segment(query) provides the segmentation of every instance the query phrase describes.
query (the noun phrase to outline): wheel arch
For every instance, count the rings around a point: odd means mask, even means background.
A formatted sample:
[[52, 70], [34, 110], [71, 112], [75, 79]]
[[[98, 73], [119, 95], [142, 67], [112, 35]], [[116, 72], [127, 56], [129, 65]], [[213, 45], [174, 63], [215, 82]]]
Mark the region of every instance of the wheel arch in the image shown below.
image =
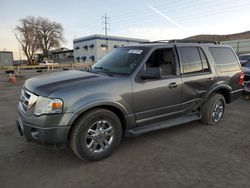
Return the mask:
[[209, 97], [212, 93], [216, 93], [221, 94], [224, 98], [227, 104], [229, 104], [231, 101], [231, 96], [230, 92], [232, 89], [230, 86], [226, 85], [221, 85], [223, 86], [218, 86], [216, 87], [208, 93], [207, 97]]
[[99, 103], [101, 104], [89, 105], [87, 106], [89, 107], [84, 107], [77, 111], [75, 118], [71, 120], [70, 129], [68, 135], [68, 139], [69, 137], [71, 132], [74, 126], [75, 122], [77, 122], [81, 117], [87, 113], [92, 110], [99, 109], [105, 109], [110, 111], [117, 115], [121, 122], [123, 133], [124, 134], [127, 128], [127, 125], [128, 123], [125, 117], [127, 115], [128, 115], [126, 110], [121, 107], [115, 103]]

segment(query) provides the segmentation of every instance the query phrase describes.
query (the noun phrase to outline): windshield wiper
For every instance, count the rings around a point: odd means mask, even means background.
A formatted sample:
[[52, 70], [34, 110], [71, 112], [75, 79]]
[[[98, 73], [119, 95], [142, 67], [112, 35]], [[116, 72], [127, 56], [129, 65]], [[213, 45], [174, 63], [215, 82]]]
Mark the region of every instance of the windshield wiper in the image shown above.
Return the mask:
[[109, 71], [110, 73], [110, 69], [106, 68], [105, 68], [101, 66], [98, 67], [98, 66], [93, 67], [96, 69], [106, 70], [104, 71]]
[[100, 67], [96, 66], [93, 68], [96, 69], [104, 70], [104, 74], [105, 73], [110, 76], [114, 76], [110, 73], [109, 73], [111, 70], [107, 68], [105, 68], [101, 66]]

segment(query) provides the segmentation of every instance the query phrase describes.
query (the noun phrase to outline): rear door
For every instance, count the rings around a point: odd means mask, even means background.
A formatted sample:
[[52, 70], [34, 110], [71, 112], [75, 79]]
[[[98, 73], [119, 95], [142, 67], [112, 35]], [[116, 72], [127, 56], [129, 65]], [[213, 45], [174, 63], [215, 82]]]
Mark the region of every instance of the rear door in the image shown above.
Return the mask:
[[181, 96], [183, 109], [185, 109], [185, 111], [190, 111], [196, 108], [200, 103], [202, 99], [205, 95], [209, 88], [215, 83], [214, 76], [209, 65], [208, 59], [205, 54], [204, 49], [198, 46], [187, 46], [177, 45], [178, 52], [180, 61], [180, 67], [183, 86], [182, 84], [182, 98]]

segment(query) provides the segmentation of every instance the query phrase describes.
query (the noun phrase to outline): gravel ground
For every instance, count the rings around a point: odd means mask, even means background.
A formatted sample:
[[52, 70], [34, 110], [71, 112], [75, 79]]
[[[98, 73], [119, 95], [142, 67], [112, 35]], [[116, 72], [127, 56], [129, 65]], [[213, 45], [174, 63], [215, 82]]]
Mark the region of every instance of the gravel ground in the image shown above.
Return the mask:
[[17, 104], [20, 91], [25, 79], [30, 76], [33, 76], [40, 73], [25, 74], [24, 78], [18, 78], [16, 84], [8, 83], [6, 75], [1, 72], [0, 75], [0, 187], [3, 188], [21, 187], [25, 188], [44, 187], [116, 187], [128, 187], [179, 187], [227, 187], [250, 187], [250, 102], [240, 99], [227, 106], [227, 109], [223, 121], [215, 126], [208, 126], [195, 122], [145, 134], [135, 138], [124, 138], [120, 146], [109, 158], [96, 162], [81, 161], [72, 153], [69, 147], [61, 150], [51, 149], [35, 143], [26, 142], [24, 138], [20, 136], [16, 128], [15, 121], [17, 117]]

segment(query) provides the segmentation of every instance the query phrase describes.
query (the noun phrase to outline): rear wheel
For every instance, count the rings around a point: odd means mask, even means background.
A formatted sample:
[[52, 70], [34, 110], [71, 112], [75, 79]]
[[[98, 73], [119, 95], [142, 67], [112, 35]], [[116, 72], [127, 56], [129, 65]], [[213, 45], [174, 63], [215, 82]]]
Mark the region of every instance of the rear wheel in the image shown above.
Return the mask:
[[212, 94], [208, 99], [203, 105], [201, 109], [202, 117], [201, 122], [207, 124], [211, 125], [216, 124], [221, 120], [224, 114], [225, 108], [225, 101], [224, 97], [220, 94]]
[[250, 99], [250, 95], [248, 94], [249, 95], [245, 95], [244, 98], [245, 100], [249, 100]]
[[75, 123], [70, 135], [70, 144], [73, 151], [79, 158], [89, 160], [99, 160], [104, 158], [110, 155], [115, 148], [119, 143], [121, 139], [122, 135], [122, 128], [120, 120], [114, 113], [108, 110], [104, 109], [96, 109], [90, 111], [84, 115]]

